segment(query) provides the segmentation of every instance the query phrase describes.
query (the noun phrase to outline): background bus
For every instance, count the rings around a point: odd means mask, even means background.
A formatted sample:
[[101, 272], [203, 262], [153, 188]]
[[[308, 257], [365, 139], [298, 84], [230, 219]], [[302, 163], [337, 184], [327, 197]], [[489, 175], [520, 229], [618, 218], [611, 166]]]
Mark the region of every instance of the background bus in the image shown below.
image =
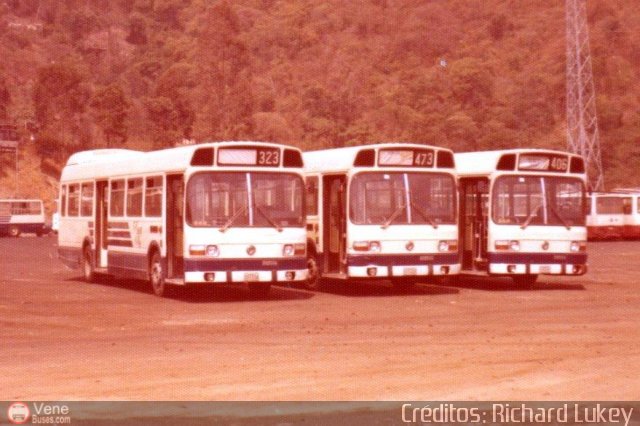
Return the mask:
[[619, 188], [612, 191], [615, 193], [627, 194], [623, 204], [624, 214], [623, 237], [627, 239], [640, 239], [640, 188]]
[[318, 286], [319, 278], [347, 279], [352, 278], [369, 278], [390, 279], [396, 286], [409, 287], [426, 276], [442, 276], [459, 273], [457, 210], [457, 194], [455, 181], [453, 153], [449, 150], [420, 144], [387, 143], [365, 146], [322, 150], [304, 153], [306, 175], [309, 240], [308, 244], [310, 287]]
[[45, 224], [45, 215], [42, 201], [38, 199], [0, 199], [0, 234], [18, 237], [22, 233], [34, 233], [38, 236], [42, 236], [47, 230]]
[[60, 198], [59, 255], [66, 264], [76, 267], [82, 265], [86, 280], [92, 280], [96, 272], [149, 280], [155, 293], [163, 296], [167, 285], [247, 283], [252, 291], [265, 295], [272, 283], [305, 281], [307, 277], [304, 202], [304, 188], [301, 151], [281, 145], [253, 142], [218, 142], [168, 149], [146, 153], [126, 150], [96, 150], [73, 154], [62, 172]]
[[462, 273], [487, 273], [493, 275], [511, 276], [518, 285], [533, 286], [539, 274], [570, 275], [581, 275], [587, 271], [585, 208], [585, 190], [586, 178], [584, 162], [581, 157], [563, 152], [534, 149], [516, 149], [510, 150], [463, 153], [455, 154], [460, 193], [460, 236], [462, 248]]
[[631, 197], [621, 194], [601, 192], [589, 193], [587, 207], [587, 227], [589, 240], [603, 240], [620, 239], [623, 237], [625, 221], [625, 204], [631, 203]]

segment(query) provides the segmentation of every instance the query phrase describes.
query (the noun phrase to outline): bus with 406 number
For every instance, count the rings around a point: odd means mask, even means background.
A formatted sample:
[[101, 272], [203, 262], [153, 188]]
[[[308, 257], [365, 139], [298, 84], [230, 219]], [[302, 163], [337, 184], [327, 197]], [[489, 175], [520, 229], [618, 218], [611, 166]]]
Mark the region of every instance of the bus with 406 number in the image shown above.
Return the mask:
[[586, 177], [584, 161], [582, 157], [564, 152], [539, 149], [513, 149], [508, 150], [461, 153], [455, 154], [456, 168], [459, 178], [460, 200], [460, 235], [462, 254], [462, 274], [486, 274], [509, 277], [518, 285], [532, 287], [540, 274], [565, 275], [583, 275], [587, 270], [586, 236]]

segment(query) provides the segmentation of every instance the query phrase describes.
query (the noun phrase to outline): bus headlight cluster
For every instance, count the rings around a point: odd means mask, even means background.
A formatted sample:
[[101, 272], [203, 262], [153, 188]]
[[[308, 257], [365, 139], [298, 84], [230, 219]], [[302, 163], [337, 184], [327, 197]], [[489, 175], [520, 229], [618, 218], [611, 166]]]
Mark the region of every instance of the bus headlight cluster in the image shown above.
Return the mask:
[[497, 250], [501, 250], [520, 251], [520, 242], [517, 240], [496, 240], [495, 243], [495, 249]]
[[458, 244], [457, 240], [446, 240], [442, 241], [439, 241], [438, 246], [438, 250], [441, 252], [452, 252], [457, 251], [458, 245]]
[[573, 252], [579, 252], [586, 251], [586, 242], [584, 241], [572, 241], [570, 245], [570, 251]]
[[219, 249], [217, 245], [189, 245], [189, 254], [195, 256], [205, 256], [216, 257], [220, 255]]
[[354, 250], [359, 251], [361, 251], [380, 252], [381, 248], [380, 243], [379, 241], [355, 241], [352, 246]]
[[287, 257], [292, 256], [304, 256], [306, 253], [306, 244], [302, 243], [298, 243], [294, 244], [285, 244], [283, 247], [283, 256]]

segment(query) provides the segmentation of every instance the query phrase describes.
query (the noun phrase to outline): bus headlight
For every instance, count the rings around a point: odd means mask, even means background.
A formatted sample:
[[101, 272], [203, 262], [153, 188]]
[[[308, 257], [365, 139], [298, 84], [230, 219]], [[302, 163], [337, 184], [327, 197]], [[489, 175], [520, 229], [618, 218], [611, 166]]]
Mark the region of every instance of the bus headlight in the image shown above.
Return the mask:
[[570, 251], [573, 252], [577, 252], [586, 251], [586, 242], [582, 241], [572, 241], [570, 245]]
[[352, 246], [354, 250], [359, 251], [363, 251], [380, 252], [381, 248], [380, 243], [379, 241], [355, 241]]
[[298, 243], [294, 244], [285, 244], [283, 247], [283, 256], [285, 257], [296, 256], [304, 256], [306, 253], [306, 244], [302, 243]]
[[497, 250], [501, 250], [520, 251], [520, 242], [517, 240], [509, 240], [511, 241], [503, 240], [496, 240], [495, 243], [495, 249]]
[[439, 241], [438, 246], [438, 250], [441, 252], [450, 252], [457, 251], [458, 243], [457, 245], [457, 240], [447, 240], [443, 241]]
[[206, 248], [206, 254], [207, 256], [216, 257], [220, 255], [219, 249], [217, 245], [208, 245]]

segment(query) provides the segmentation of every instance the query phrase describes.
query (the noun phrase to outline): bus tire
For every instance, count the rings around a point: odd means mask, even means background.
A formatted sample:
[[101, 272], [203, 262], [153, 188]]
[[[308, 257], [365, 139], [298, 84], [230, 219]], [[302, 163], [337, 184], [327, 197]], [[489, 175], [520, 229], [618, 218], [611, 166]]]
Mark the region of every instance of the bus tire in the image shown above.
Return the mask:
[[11, 225], [8, 230], [8, 235], [11, 237], [19, 237], [21, 233], [21, 232], [18, 226], [14, 225]]
[[151, 257], [149, 264], [149, 281], [155, 295], [162, 297], [167, 294], [167, 286], [165, 281], [165, 277], [162, 265], [162, 260], [160, 255], [158, 251], [154, 251]]
[[531, 289], [533, 288], [537, 280], [538, 276], [537, 274], [528, 274], [524, 275], [515, 275], [511, 277], [515, 285], [522, 288]]
[[95, 278], [95, 272], [94, 267], [92, 261], [92, 257], [91, 250], [89, 245], [85, 245], [83, 252], [82, 261], [82, 265], [84, 280], [89, 283], [94, 282]]
[[307, 259], [308, 277], [304, 284], [304, 287], [309, 290], [318, 290], [320, 287], [320, 279], [319, 270], [315, 253], [310, 253]]
[[264, 298], [268, 296], [270, 292], [271, 284], [267, 283], [250, 283], [248, 286], [249, 292], [253, 297]]

